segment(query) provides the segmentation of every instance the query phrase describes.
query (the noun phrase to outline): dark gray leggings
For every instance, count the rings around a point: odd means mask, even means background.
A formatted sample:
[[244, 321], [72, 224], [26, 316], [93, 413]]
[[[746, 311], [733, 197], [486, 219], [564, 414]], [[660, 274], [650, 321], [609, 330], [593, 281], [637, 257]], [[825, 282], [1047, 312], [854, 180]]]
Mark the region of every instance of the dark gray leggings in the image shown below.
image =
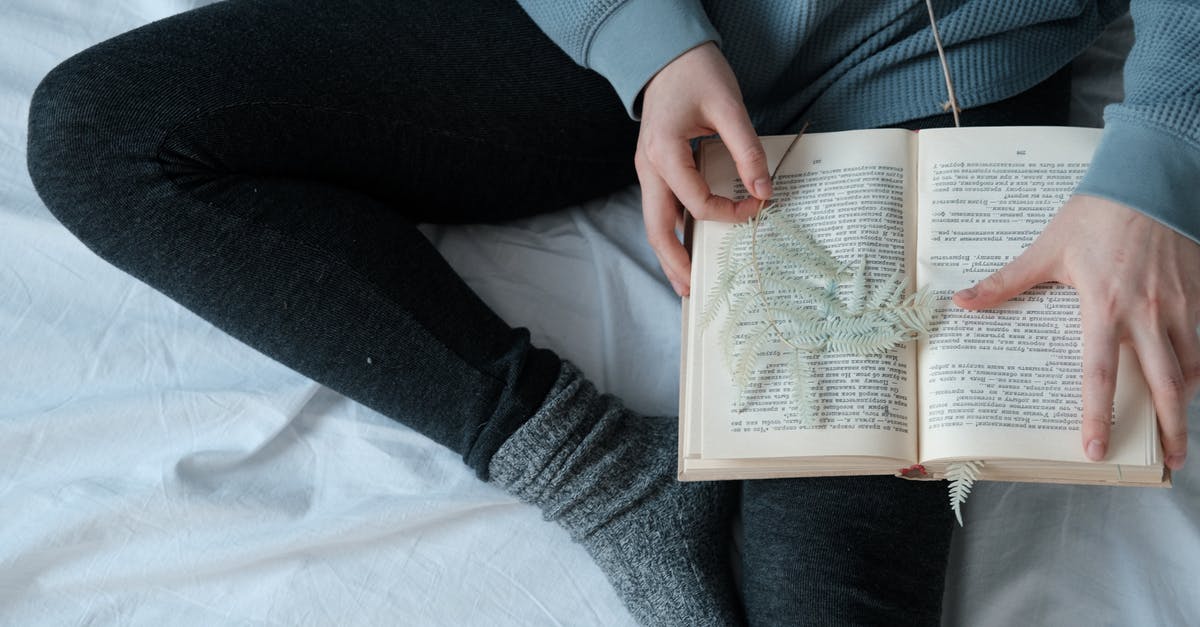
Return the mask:
[[[88, 49], [56, 68], [38, 88], [30, 111], [29, 169], [38, 191], [55, 216], [97, 254], [270, 357], [454, 449], [483, 479], [495, 449], [540, 405], [560, 369], [557, 355], [529, 344], [528, 333], [499, 319], [461, 281], [415, 227], [415, 223], [495, 222], [558, 209], [634, 183], [632, 160], [637, 131], [604, 79], [571, 63], [510, 1], [388, 0], [232, 0], [157, 22]], [[943, 485], [865, 477], [749, 482], [743, 489], [745, 607], [750, 621], [763, 624], [937, 623], [951, 526]], [[969, 113], [967, 123], [1060, 123], [1065, 92], [1060, 77], [1027, 96]], [[946, 125], [947, 115], [909, 124], [910, 128]]]

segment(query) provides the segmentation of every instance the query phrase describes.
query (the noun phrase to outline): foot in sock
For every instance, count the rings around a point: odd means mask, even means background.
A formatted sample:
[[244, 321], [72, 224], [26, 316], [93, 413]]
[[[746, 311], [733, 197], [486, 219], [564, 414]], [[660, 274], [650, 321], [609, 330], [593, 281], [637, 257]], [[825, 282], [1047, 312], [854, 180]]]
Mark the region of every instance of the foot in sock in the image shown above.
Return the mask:
[[557, 522], [588, 550], [637, 620], [646, 625], [731, 625], [742, 621], [729, 567], [729, 521], [733, 511], [735, 483], [682, 483], [675, 480], [677, 420], [673, 418], [647, 418], [625, 409], [615, 397], [599, 394], [577, 369], [566, 362], [544, 405], [502, 445], [489, 464], [490, 480], [523, 500], [541, 507], [546, 519]]

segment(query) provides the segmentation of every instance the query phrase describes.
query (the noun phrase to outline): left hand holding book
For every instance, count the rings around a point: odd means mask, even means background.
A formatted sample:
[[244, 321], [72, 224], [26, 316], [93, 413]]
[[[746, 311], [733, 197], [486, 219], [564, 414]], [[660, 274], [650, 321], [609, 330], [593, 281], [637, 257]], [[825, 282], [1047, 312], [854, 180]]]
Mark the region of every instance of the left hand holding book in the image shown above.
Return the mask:
[[[642, 192], [642, 201], [647, 237], [665, 273], [678, 295], [685, 296], [689, 293], [691, 269], [689, 256], [676, 236], [676, 228], [682, 229], [681, 205], [696, 219], [743, 223], [756, 213], [761, 200], [769, 199], [772, 193], [765, 152], [748, 116], [736, 78], [721, 52], [712, 41], [687, 51], [658, 72], [644, 90], [635, 165]], [[731, 150], [741, 179], [753, 195], [738, 202], [713, 193], [694, 162], [690, 139], [718, 133]]]

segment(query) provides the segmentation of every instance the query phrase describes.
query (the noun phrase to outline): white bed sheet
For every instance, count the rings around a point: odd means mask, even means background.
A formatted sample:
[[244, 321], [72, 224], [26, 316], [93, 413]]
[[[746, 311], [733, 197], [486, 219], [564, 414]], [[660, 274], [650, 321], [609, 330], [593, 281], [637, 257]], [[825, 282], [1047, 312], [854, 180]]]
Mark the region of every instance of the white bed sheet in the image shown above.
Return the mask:
[[[75, 51], [141, 24], [203, 3], [184, 0], [145, 0], [101, 3], [61, 0], [8, 0], [0, 5], [0, 624], [260, 624], [619, 625], [632, 622], [601, 573], [565, 533], [513, 498], [474, 479], [453, 453], [259, 355], [92, 255], [50, 216], [33, 191], [23, 164], [28, 99], [41, 75]], [[1200, 620], [1200, 461], [1194, 458], [1170, 491], [992, 484], [979, 485], [967, 508], [967, 527], [955, 538], [945, 621], [948, 625], [1195, 624]], [[427, 229], [427, 234], [503, 318], [531, 327], [535, 340], [574, 360], [601, 386], [643, 412], [674, 413], [677, 393], [678, 305], [643, 239], [635, 190], [557, 214], [506, 226]], [[1200, 423], [1193, 407], [1191, 449], [1200, 452]]]

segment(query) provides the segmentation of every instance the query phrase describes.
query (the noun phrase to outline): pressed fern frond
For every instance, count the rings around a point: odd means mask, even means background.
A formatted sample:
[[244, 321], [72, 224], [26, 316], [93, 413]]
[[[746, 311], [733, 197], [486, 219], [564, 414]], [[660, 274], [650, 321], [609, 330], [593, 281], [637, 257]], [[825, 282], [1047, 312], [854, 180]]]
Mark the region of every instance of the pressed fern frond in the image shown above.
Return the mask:
[[723, 237], [718, 255], [718, 278], [705, 301], [705, 309], [699, 326], [703, 330], [716, 318], [723, 306], [727, 304], [731, 289], [735, 283], [738, 276], [752, 269], [752, 265], [747, 258], [740, 263], [734, 264], [734, 251], [744, 246], [743, 240], [748, 239], [749, 233], [748, 229], [736, 228], [731, 230]]
[[760, 315], [762, 307], [757, 294], [747, 289], [729, 296], [729, 309], [726, 316], [726, 322], [721, 328], [719, 337], [722, 341], [722, 348], [726, 364], [734, 365], [734, 354], [736, 349], [735, 338], [740, 328], [760, 322], [766, 322]]
[[866, 257], [843, 263], [818, 244], [801, 224], [774, 204], [746, 224], [734, 227], [723, 239], [717, 280], [709, 294], [701, 324], [703, 329], [723, 317], [719, 330], [725, 360], [739, 394], [752, 385], [764, 353], [778, 347], [791, 356], [785, 363], [791, 374], [792, 396], [800, 416], [815, 417], [816, 381], [811, 362], [821, 352], [861, 355], [883, 354], [929, 330], [933, 323], [932, 298], [924, 291], [907, 296], [908, 279], [899, 271], [883, 280], [871, 281]]
[[839, 283], [836, 279], [827, 281], [823, 292], [820, 299], [821, 311], [826, 318], [834, 318], [839, 319], [849, 315], [849, 312], [845, 305], [839, 300], [838, 293]]
[[857, 355], [868, 355], [882, 353], [910, 339], [903, 331], [898, 331], [890, 326], [881, 326], [876, 332], [867, 334], [854, 334], [839, 332], [831, 333], [825, 347], [832, 352]]
[[785, 260], [790, 264], [780, 269], [795, 273], [795, 268], [803, 268], [807, 274], [819, 284], [824, 285], [827, 281], [845, 279], [845, 273], [841, 266], [830, 265], [830, 259], [826, 259], [812, 251], [797, 248], [781, 237], [765, 237], [758, 240], [755, 244], [759, 256], [764, 257], [766, 262], [760, 264], [761, 269], [772, 268], [780, 260]]
[[[765, 286], [781, 290], [785, 294], [793, 299], [800, 299], [820, 302], [828, 305], [831, 297], [827, 286], [817, 286], [808, 284], [793, 276], [788, 276], [777, 270], [764, 270], [761, 274], [761, 279]], [[835, 305], [842, 310], [840, 302]]]
[[916, 334], [928, 334], [931, 330], [933, 322], [934, 312], [930, 297], [923, 292], [913, 296], [920, 296], [920, 298], [911, 297], [899, 306], [883, 310], [888, 320], [900, 326], [911, 330]]
[[852, 295], [849, 304], [847, 308], [849, 313], [854, 314], [863, 310], [866, 303], [867, 288], [866, 269], [866, 258], [864, 257], [859, 260], [857, 268], [855, 270], [852, 283], [853, 287]]
[[[805, 269], [816, 274], [825, 279], [838, 279], [845, 273], [845, 265], [840, 262], [822, 246], [815, 241], [810, 234], [800, 225], [790, 220], [784, 219], [771, 222], [778, 235], [778, 239], [787, 243], [789, 250], [788, 257], [809, 259], [809, 263], [805, 264]], [[762, 222], [782, 214], [782, 210], [778, 205], [773, 205], [758, 216], [757, 221]]]
[[798, 411], [801, 422], [806, 423], [811, 423], [817, 414], [816, 400], [813, 393], [815, 380], [810, 363], [800, 351], [793, 351], [790, 370], [792, 382], [791, 402]]
[[772, 338], [772, 327], [764, 321], [758, 322], [747, 340], [734, 349], [734, 383], [740, 388], [746, 388], [749, 384], [759, 359], [759, 353]]
[[901, 271], [896, 271], [886, 280], [879, 282], [871, 292], [866, 308], [873, 309], [877, 309], [884, 306], [898, 288], [902, 293], [907, 286], [907, 278]]
[[[917, 309], [928, 305], [927, 298], [904, 298], [907, 282], [901, 272], [869, 290], [865, 257], [853, 263], [841, 263], [802, 226], [773, 203], [768, 206], [763, 201], [756, 217], [732, 229], [723, 237], [718, 255], [718, 277], [708, 296], [699, 327], [704, 330], [725, 312], [719, 332], [726, 365], [731, 369], [739, 399], [750, 384], [757, 366], [773, 343], [785, 345], [786, 351], [769, 351], [772, 356], [789, 353], [793, 404], [805, 422], [816, 416], [816, 380], [811, 368], [814, 355], [831, 350], [863, 354], [882, 353], [926, 330], [932, 318], [932, 306], [927, 313]], [[783, 153], [775, 170], [784, 162], [808, 127], [807, 122]], [[849, 280], [849, 301], [842, 300], [843, 284]], [[753, 273], [753, 281], [742, 281], [741, 277]], [[771, 229], [759, 229], [769, 221]]]
[[949, 483], [949, 499], [951, 507], [961, 528], [962, 524], [961, 507], [966, 500], [978, 475], [978, 471], [984, 462], [980, 461], [961, 461], [948, 464], [945, 475]]

